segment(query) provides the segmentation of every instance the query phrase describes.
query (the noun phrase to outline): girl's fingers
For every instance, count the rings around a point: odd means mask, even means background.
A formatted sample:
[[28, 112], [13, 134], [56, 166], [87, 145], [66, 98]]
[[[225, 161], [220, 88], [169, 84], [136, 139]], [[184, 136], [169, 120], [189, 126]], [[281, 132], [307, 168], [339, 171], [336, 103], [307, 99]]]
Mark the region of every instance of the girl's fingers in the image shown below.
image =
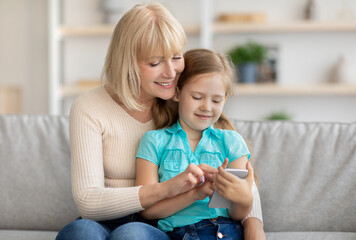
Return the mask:
[[226, 169], [229, 161], [228, 162], [228, 158], [225, 158], [225, 159], [222, 165], [220, 166], [224, 169]]
[[218, 170], [213, 167], [206, 164], [201, 164], [196, 167], [200, 168], [203, 172], [204, 176], [206, 180], [213, 181], [214, 181], [214, 176], [217, 171]]
[[235, 182], [237, 177], [233, 175], [233, 174], [226, 171], [221, 166], [220, 168], [219, 166], [218, 171], [217, 177], [220, 177], [218, 176], [222, 177], [228, 181], [233, 183], [234, 182]]
[[205, 173], [204, 177], [205, 175], [205, 180], [208, 180], [212, 182], [214, 181], [214, 178], [215, 174]]
[[[215, 177], [215, 182], [217, 185], [221, 185], [225, 187], [229, 186], [230, 183], [231, 185], [231, 179], [227, 178], [229, 177], [227, 172], [221, 167], [219, 167], [218, 170], [218, 172]], [[233, 175], [232, 177], [234, 177]]]
[[210, 174], [215, 174], [217, 171], [218, 170], [213, 167], [203, 163], [203, 164], [198, 165], [200, 166], [196, 166], [201, 169], [204, 173], [205, 175]]
[[254, 179], [254, 171], [250, 162], [249, 160], [246, 165], [246, 167], [248, 170], [248, 174], [246, 178], [246, 179], [250, 185], [251, 186], [252, 186]]
[[189, 173], [196, 177], [197, 179], [201, 180], [204, 175], [204, 174], [203, 170], [199, 167], [193, 164], [189, 164], [189, 165], [186, 170], [187, 173], [189, 174]]

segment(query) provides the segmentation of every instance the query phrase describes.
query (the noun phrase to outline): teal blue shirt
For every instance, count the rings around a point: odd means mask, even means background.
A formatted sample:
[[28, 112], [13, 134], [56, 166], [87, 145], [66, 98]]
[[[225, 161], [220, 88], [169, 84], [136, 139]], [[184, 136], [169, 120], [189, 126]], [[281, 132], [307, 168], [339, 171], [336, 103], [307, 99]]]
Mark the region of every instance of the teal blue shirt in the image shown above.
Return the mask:
[[[197, 165], [204, 163], [216, 168], [222, 164], [227, 157], [229, 161], [233, 161], [243, 156], [250, 158], [250, 154], [246, 145], [243, 139], [236, 131], [215, 129], [211, 126], [204, 131], [200, 140], [194, 152], [191, 149], [185, 132], [178, 122], [167, 129], [156, 130], [147, 132], [143, 137], [140, 143], [136, 157], [142, 158], [152, 162], [158, 166], [159, 181], [164, 182], [184, 171], [190, 163]], [[191, 205], [169, 217], [162, 219], [158, 221], [158, 227], [164, 231], [172, 231], [174, 228], [196, 223], [204, 219], [216, 218], [220, 216], [229, 217], [226, 209], [208, 208], [209, 197], [205, 199], [197, 201]]]

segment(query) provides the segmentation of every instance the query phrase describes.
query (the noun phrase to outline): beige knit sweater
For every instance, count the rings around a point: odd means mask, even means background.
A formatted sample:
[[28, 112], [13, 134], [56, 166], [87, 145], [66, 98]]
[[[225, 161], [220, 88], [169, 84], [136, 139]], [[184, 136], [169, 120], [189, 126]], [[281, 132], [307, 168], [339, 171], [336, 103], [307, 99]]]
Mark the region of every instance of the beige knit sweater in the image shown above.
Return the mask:
[[[72, 189], [74, 200], [81, 216], [93, 220], [105, 220], [118, 218], [143, 210], [139, 200], [139, 187], [134, 187], [135, 182], [135, 158], [138, 145], [142, 136], [148, 131], [154, 129], [154, 124], [152, 120], [146, 123], [139, 122], [133, 118], [113, 100], [103, 87], [99, 87], [82, 95], [73, 103], [70, 114], [70, 129], [72, 168]], [[262, 220], [262, 213], [257, 189], [254, 190], [254, 208], [249, 216], [254, 216]]]
[[140, 187], [134, 187], [135, 173], [135, 157], [139, 142], [144, 133], [155, 128], [152, 120], [146, 123], [139, 122], [133, 118], [116, 103], [113, 100], [103, 87], [99, 87], [79, 97], [72, 105], [70, 116], [70, 130], [72, 165], [72, 190], [74, 199], [80, 214], [83, 218], [87, 218], [95, 220], [102, 220], [118, 218], [136, 212], [143, 210], [139, 201], [138, 191]]

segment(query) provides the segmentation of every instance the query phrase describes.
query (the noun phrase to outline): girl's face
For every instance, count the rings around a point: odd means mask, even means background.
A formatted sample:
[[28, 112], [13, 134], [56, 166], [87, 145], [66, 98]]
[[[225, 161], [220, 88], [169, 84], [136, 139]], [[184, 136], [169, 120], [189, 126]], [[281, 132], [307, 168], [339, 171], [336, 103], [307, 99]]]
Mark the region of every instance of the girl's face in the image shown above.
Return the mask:
[[151, 56], [138, 61], [138, 65], [140, 70], [141, 82], [141, 100], [146, 102], [152, 100], [157, 97], [166, 100], [170, 99], [174, 96], [178, 78], [180, 74], [184, 68], [184, 60], [182, 54], [177, 54], [173, 56], [169, 59], [165, 59], [162, 54], [158, 54], [155, 56]]
[[217, 121], [221, 114], [226, 100], [226, 92], [224, 84], [220, 74], [214, 73], [206, 74], [197, 75], [188, 80], [175, 99], [179, 102], [179, 120], [182, 127], [187, 133], [194, 131], [200, 132], [209, 127], [209, 126]]

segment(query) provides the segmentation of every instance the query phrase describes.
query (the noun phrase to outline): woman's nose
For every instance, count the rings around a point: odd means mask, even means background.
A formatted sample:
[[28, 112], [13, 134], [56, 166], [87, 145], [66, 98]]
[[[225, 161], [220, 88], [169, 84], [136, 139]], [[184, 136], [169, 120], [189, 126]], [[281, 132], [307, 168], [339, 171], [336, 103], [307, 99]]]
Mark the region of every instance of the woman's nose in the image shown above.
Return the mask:
[[172, 63], [173, 62], [167, 61], [166, 65], [165, 66], [165, 71], [163, 72], [163, 76], [167, 78], [171, 78], [170, 79], [175, 77], [176, 76], [176, 72]]

